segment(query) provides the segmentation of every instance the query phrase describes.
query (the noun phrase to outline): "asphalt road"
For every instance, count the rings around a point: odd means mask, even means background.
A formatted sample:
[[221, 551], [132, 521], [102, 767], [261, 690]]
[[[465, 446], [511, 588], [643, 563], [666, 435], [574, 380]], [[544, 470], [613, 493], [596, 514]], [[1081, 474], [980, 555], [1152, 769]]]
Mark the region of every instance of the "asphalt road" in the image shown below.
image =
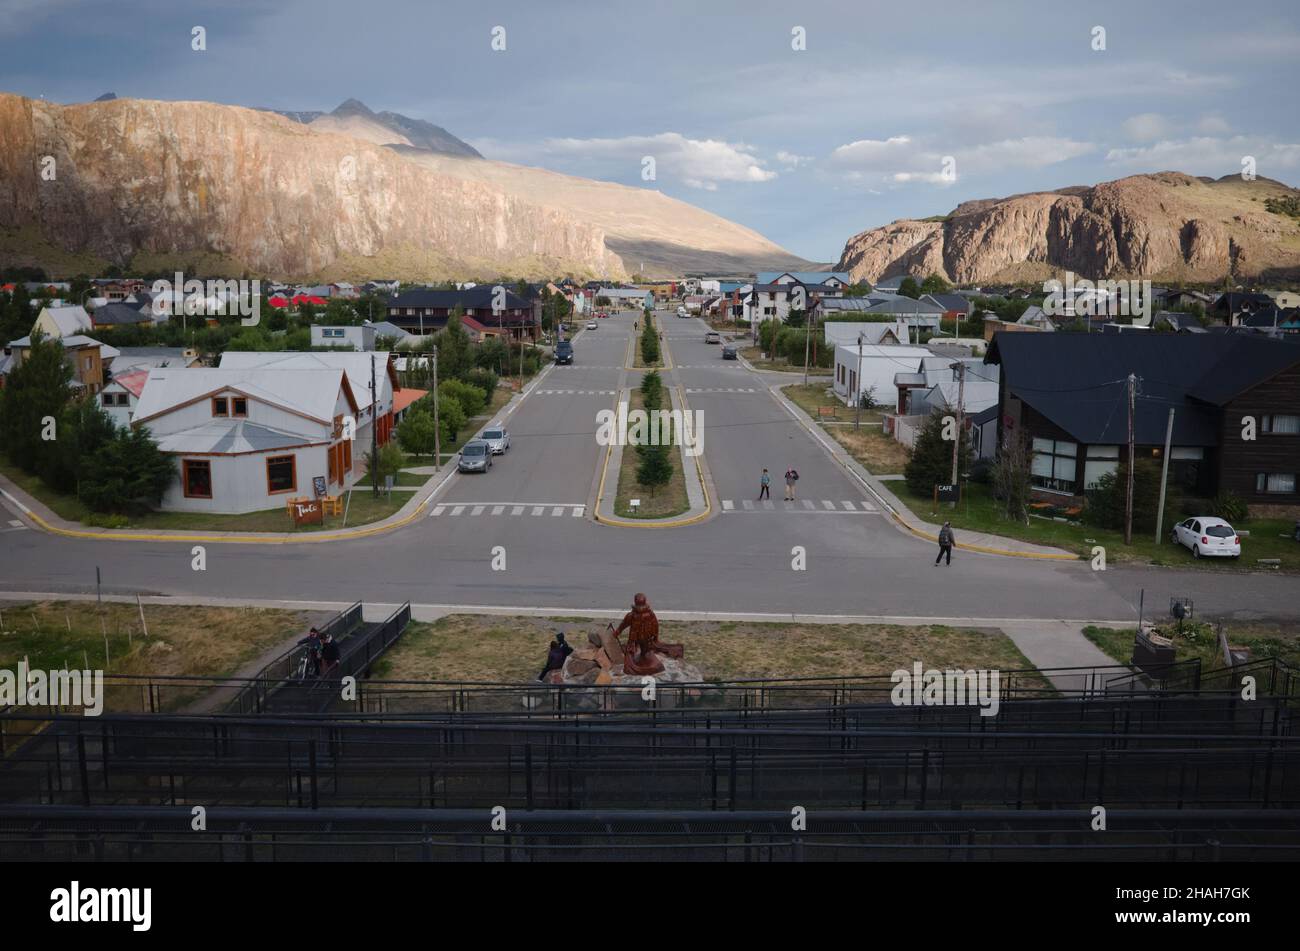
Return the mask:
[[[369, 538], [310, 545], [208, 544], [205, 571], [191, 570], [191, 544], [67, 540], [31, 530], [0, 533], [0, 588], [13, 591], [93, 592], [97, 565], [109, 592], [254, 599], [341, 600], [582, 609], [621, 607], [635, 591], [646, 591], [658, 608], [697, 611], [870, 615], [905, 617], [1119, 619], [1134, 617], [1142, 588], [1148, 611], [1164, 611], [1172, 595], [1193, 597], [1200, 615], [1239, 618], [1300, 618], [1295, 577], [1118, 566], [1096, 573], [1085, 562], [1044, 562], [957, 551], [951, 566], [933, 567], [935, 545], [905, 533], [870, 505], [870, 499], [766, 390], [774, 378], [721, 359], [721, 347], [705, 344], [702, 321], [660, 316], [674, 362], [665, 382], [684, 387], [690, 407], [701, 411], [713, 514], [707, 521], [675, 529], [624, 528], [597, 524], [591, 517], [605, 452], [595, 441], [597, 411], [613, 406], [615, 389], [638, 384], [640, 373], [623, 369], [634, 315], [616, 315], [576, 337], [574, 365], [549, 368], [529, 396], [504, 419], [513, 447], [486, 475], [454, 475], [421, 521], [398, 531]], [[782, 502], [782, 473], [791, 463], [799, 470], [798, 502], [788, 511]], [[773, 508], [755, 504], [762, 467], [772, 473]], [[505, 549], [506, 570], [492, 570], [493, 550]], [[792, 569], [795, 548], [805, 551], [806, 570]]]

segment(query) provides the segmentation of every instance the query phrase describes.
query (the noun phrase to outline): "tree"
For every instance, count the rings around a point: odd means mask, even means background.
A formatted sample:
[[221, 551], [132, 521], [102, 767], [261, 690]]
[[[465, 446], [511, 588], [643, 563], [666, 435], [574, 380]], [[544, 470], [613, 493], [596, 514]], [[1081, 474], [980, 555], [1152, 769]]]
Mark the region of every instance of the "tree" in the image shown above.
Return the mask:
[[[47, 340], [37, 333], [20, 366], [9, 374], [5, 386], [0, 391], [0, 445], [13, 463], [29, 473], [36, 473], [49, 455], [57, 451], [58, 424], [70, 395], [69, 386], [73, 373], [59, 341]], [[51, 420], [54, 424], [54, 439], [43, 439]]]
[[365, 457], [367, 464], [368, 481], [371, 486], [384, 485], [388, 476], [396, 476], [401, 470], [405, 462], [401, 449], [395, 444], [391, 442], [378, 448], [376, 452], [367, 452]]
[[1008, 519], [1022, 523], [1028, 523], [1028, 508], [1031, 491], [1031, 455], [1027, 438], [1019, 432], [1008, 435], [994, 465], [992, 474], [995, 496], [999, 500]]
[[673, 471], [669, 445], [642, 446], [637, 470], [637, 480], [638, 484], [651, 490], [652, 494], [660, 486], [667, 484], [672, 479]]
[[918, 300], [922, 292], [920, 287], [917, 283], [914, 278], [909, 276], [904, 278], [900, 284], [898, 293], [902, 296]]
[[441, 437], [444, 445], [450, 445], [456, 438], [460, 430], [464, 428], [469, 420], [460, 404], [455, 398], [442, 396], [440, 387], [439, 404], [439, 420], [442, 430]]
[[487, 402], [487, 396], [482, 389], [456, 379], [449, 379], [439, 382], [439, 400], [452, 399], [456, 401], [467, 417], [473, 417], [479, 415], [485, 407]]
[[[1097, 526], [1118, 531], [1124, 528], [1127, 487], [1127, 453], [1123, 453], [1116, 471], [1104, 473], [1086, 492], [1085, 520]], [[1136, 458], [1134, 469], [1133, 512], [1134, 533], [1149, 533], [1155, 530], [1162, 470], [1159, 463], [1149, 458]], [[1181, 508], [1181, 495], [1175, 485], [1168, 485], [1166, 495], [1163, 526], [1170, 529], [1178, 521]]]
[[[913, 494], [924, 497], [932, 494], [935, 484], [949, 484], [952, 477], [952, 442], [944, 438], [944, 431], [948, 426], [946, 419], [952, 419], [952, 426], [956, 424], [956, 416], [947, 416], [935, 411], [926, 421], [916, 439], [911, 456], [905, 467], [904, 474], [907, 485]], [[959, 474], [967, 468], [969, 461], [969, 440], [964, 428], [959, 435]]]
[[161, 452], [144, 426], [131, 429], [117, 429], [112, 439], [83, 461], [78, 496], [84, 504], [96, 512], [124, 514], [156, 507], [175, 476], [175, 465], [171, 457]]
[[435, 436], [437, 432], [433, 415], [430, 409], [417, 402], [408, 412], [396, 431], [397, 440], [403, 450], [417, 456], [432, 455], [435, 449]]
[[950, 290], [950, 286], [946, 280], [938, 273], [933, 273], [924, 280], [920, 286], [921, 293], [926, 294], [946, 293]]
[[41, 463], [39, 474], [46, 484], [61, 492], [76, 492], [84, 460], [94, 455], [105, 445], [114, 439], [117, 428], [112, 418], [102, 411], [95, 399], [72, 400], [65, 408], [58, 425], [58, 434]]

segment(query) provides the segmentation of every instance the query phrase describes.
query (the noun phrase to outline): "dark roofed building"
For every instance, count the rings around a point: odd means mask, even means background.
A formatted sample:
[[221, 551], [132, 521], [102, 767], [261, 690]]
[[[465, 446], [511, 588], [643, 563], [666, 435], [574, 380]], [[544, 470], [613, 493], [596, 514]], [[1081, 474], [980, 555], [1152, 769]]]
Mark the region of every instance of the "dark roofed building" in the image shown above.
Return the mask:
[[[1137, 379], [1134, 419], [1136, 454], [1140, 459], [1161, 457], [1170, 407], [1175, 411], [1170, 457], [1170, 481], [1192, 497], [1210, 498], [1222, 491], [1233, 491], [1255, 510], [1300, 510], [1300, 344], [1252, 334], [998, 334], [994, 336], [985, 361], [1001, 366], [998, 445], [1019, 433], [1029, 442], [1033, 458], [1031, 480], [1037, 495], [1079, 498], [1104, 472], [1116, 472], [1127, 442], [1127, 378], [1131, 372]], [[1243, 438], [1243, 417], [1255, 420], [1255, 439]]]
[[[418, 334], [432, 333], [445, 327], [450, 313], [459, 307], [464, 316], [473, 318], [479, 323], [509, 337], [535, 339], [539, 324], [540, 302], [529, 302], [505, 287], [497, 301], [496, 285], [480, 285], [462, 290], [442, 290], [430, 288], [416, 288], [403, 291], [390, 297], [387, 303], [388, 321], [409, 333]], [[499, 311], [494, 310], [494, 302], [502, 304]]]
[[142, 311], [130, 304], [118, 301], [114, 301], [100, 306], [91, 314], [92, 328], [139, 324], [153, 324], [152, 316], [146, 311]]

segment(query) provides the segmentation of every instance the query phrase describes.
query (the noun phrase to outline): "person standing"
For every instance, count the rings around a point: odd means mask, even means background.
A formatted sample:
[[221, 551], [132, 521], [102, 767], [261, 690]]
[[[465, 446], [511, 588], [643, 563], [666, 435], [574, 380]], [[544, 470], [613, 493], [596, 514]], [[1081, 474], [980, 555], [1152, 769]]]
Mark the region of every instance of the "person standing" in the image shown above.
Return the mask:
[[766, 498], [770, 499], [770, 475], [767, 469], [763, 468], [760, 480], [760, 490], [759, 501]]
[[795, 499], [795, 484], [799, 478], [799, 474], [795, 468], [791, 465], [785, 473], [785, 492], [786, 490], [785, 500], [792, 501]]
[[939, 553], [934, 563], [936, 566], [946, 557], [946, 564], [950, 566], [952, 550], [955, 542], [954, 535], [949, 522], [945, 521], [938, 534]]

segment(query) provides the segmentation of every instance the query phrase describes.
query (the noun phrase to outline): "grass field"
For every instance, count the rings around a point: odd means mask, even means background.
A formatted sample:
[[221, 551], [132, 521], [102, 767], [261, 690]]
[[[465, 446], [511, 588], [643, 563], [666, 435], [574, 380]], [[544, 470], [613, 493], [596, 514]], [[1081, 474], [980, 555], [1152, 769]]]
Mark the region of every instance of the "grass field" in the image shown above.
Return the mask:
[[[775, 370], [803, 374], [804, 368], [802, 362], [795, 363], [782, 358], [772, 360], [763, 358], [761, 348], [756, 346], [743, 346], [743, 340], [737, 340], [737, 345], [741, 346], [740, 355], [756, 369]], [[808, 371], [809, 376], [832, 377], [832, 369], [809, 366]]]
[[[699, 667], [705, 677], [714, 680], [885, 675], [920, 661], [927, 667], [1022, 669], [1032, 666], [1002, 631], [928, 626], [660, 621], [661, 637], [664, 642], [685, 644], [686, 660]], [[586, 643], [588, 631], [604, 629], [605, 621], [577, 618], [562, 619], [452, 615], [433, 623], [413, 623], [396, 646], [381, 659], [373, 676], [380, 679], [509, 682], [533, 680], [544, 665], [548, 645], [555, 629], [562, 629], [576, 648]]]
[[[852, 426], [855, 417], [854, 410], [844, 405], [821, 383], [799, 384], [782, 387], [782, 392], [811, 417], [857, 461], [875, 475], [901, 474], [909, 457], [905, 447], [891, 436], [884, 433], [882, 426], [883, 413], [878, 409], [861, 410], [859, 429]], [[834, 409], [835, 417], [831, 420], [822, 420], [818, 414], [819, 408], [828, 406]]]
[[[636, 480], [640, 457], [634, 446], [624, 446], [622, 454], [615, 504], [615, 514], [620, 517], [645, 519], [668, 518], [686, 512], [690, 506], [685, 479], [695, 476], [693, 462], [689, 473], [684, 470], [680, 450], [675, 446], [669, 451], [674, 473], [668, 483], [652, 490], [642, 487]], [[644, 408], [640, 389], [632, 389], [629, 399], [629, 411]], [[634, 510], [629, 503], [632, 498], [640, 499], [640, 506]], [[666, 391], [663, 398], [665, 403], [669, 402], [669, 395]]]
[[[1229, 622], [1224, 622], [1224, 629], [1230, 647], [1248, 647], [1252, 661], [1276, 657], [1294, 667], [1300, 666], [1300, 624], [1282, 624], [1266, 622]], [[1183, 632], [1179, 634], [1174, 623], [1160, 627], [1160, 633], [1173, 639], [1179, 661], [1200, 658], [1203, 671], [1225, 666], [1214, 623], [1199, 621], [1185, 624]], [[1134, 628], [1122, 629], [1088, 626], [1083, 632], [1096, 646], [1118, 662], [1130, 662], [1136, 632]]]

